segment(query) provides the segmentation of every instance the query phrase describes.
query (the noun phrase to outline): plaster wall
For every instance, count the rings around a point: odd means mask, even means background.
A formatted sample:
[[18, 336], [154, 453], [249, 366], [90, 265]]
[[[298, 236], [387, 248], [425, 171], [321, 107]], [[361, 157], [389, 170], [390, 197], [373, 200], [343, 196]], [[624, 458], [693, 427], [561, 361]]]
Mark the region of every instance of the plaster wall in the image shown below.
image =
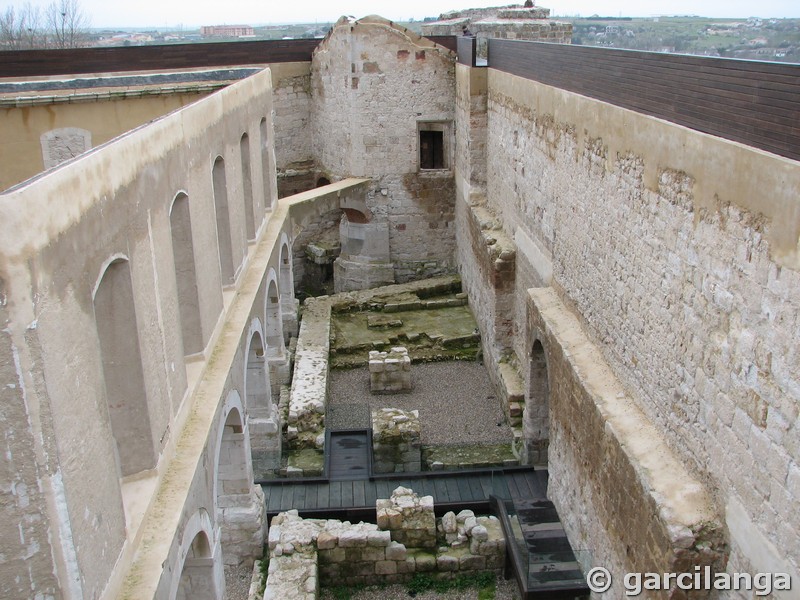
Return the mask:
[[122, 134], [200, 99], [206, 93], [176, 93], [130, 98], [97, 100], [72, 103], [63, 102], [14, 107], [0, 106], [0, 130], [3, 142], [0, 146], [0, 164], [4, 165], [0, 173], [0, 189], [4, 190], [45, 170], [41, 136], [55, 129], [68, 128], [78, 128], [90, 132], [92, 146], [98, 146]]
[[[217, 339], [231, 298], [221, 290], [212, 194], [211, 167], [216, 156], [225, 157], [236, 265], [245, 263], [244, 215], [239, 141], [244, 130], [256, 137], [261, 119], [266, 117], [271, 135], [270, 75], [267, 70], [31, 180], [0, 196], [0, 212], [7, 227], [0, 264], [8, 340], [19, 381], [8, 383], [25, 392], [30, 408], [10, 449], [11, 468], [42, 495], [33, 497], [41, 527], [31, 529], [30, 538], [14, 557], [7, 553], [0, 569], [13, 569], [17, 559], [34, 568], [38, 560], [55, 563], [32, 575], [48, 583], [55, 573], [61, 585], [54, 595], [94, 597], [114, 593], [145, 528], [139, 524], [155, 495], [148, 495], [167, 478], [166, 464], [181, 448], [185, 423], [197, 406], [184, 400], [197, 383], [197, 372], [208, 368], [209, 355], [187, 370], [181, 340], [169, 221], [171, 202], [180, 190], [189, 196], [205, 346]], [[94, 319], [93, 294], [107, 265], [115, 259], [129, 260], [135, 312], [128, 326], [138, 333], [151, 437], [159, 462], [130, 480], [121, 480], [115, 456], [118, 451], [110, 428], [99, 344]], [[184, 510], [213, 507], [213, 468], [200, 468], [188, 486]], [[229, 371], [231, 380], [211, 402], [211, 424], [225, 390], [242, 387], [244, 366], [241, 356]], [[24, 597], [31, 586], [20, 579], [8, 596]], [[257, 196], [256, 223], [264, 219], [263, 196]], [[264, 320], [264, 302], [247, 309]], [[25, 463], [31, 444], [36, 456], [33, 466]], [[270, 259], [278, 269], [277, 250]], [[257, 154], [250, 165], [261, 165]], [[140, 490], [130, 496], [125, 489]], [[2, 581], [18, 581], [11, 575]]]
[[[647, 418], [656, 426], [680, 461], [710, 490], [717, 508], [739, 533], [731, 537], [731, 565], [748, 568], [765, 561], [742, 540], [759, 539], [759, 548], [780, 547], [795, 573], [800, 553], [798, 467], [800, 452], [797, 433], [800, 392], [796, 337], [800, 291], [798, 252], [800, 167], [796, 162], [491, 69], [488, 74], [487, 209], [498, 217], [505, 234], [516, 244], [516, 295], [509, 317], [513, 321], [512, 346], [520, 362], [526, 364], [533, 340], [519, 325], [525, 322], [525, 289], [551, 284], [563, 302], [579, 315], [590, 337]], [[561, 514], [572, 534], [586, 527], [575, 510]], [[563, 430], [556, 450], [566, 458], [571, 443]], [[570, 465], [557, 465], [551, 457], [551, 468], [569, 477]], [[550, 426], [558, 428], [559, 415], [552, 416]], [[732, 519], [729, 506], [742, 506]], [[475, 269], [462, 259], [462, 271]]]
[[[454, 135], [455, 65], [452, 53], [378, 17], [368, 17], [357, 21], [341, 19], [313, 54], [311, 79], [312, 103], [313, 153], [319, 169], [334, 179], [347, 176], [368, 177], [374, 181], [366, 202], [370, 220], [388, 224], [390, 249], [396, 282], [452, 271], [455, 245], [453, 157]], [[446, 169], [419, 169], [418, 126], [426, 122], [445, 123]]]

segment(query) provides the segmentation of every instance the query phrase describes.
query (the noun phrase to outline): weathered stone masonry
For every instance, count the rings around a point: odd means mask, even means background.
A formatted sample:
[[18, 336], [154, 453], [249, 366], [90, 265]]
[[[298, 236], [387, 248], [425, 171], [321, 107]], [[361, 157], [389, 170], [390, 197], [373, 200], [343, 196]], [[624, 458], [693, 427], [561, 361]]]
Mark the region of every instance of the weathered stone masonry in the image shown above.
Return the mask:
[[[332, 179], [348, 176], [373, 178], [373, 188], [367, 199], [368, 220], [388, 224], [389, 244], [396, 282], [452, 272], [455, 243], [452, 150], [454, 131], [454, 57], [451, 52], [378, 17], [368, 17], [355, 21], [341, 19], [314, 53], [312, 64], [312, 122], [314, 130], [313, 151], [318, 167]], [[420, 170], [418, 128], [429, 122], [444, 126], [445, 169]]]
[[[792, 242], [796, 223], [788, 190], [800, 185], [798, 163], [572, 94], [488, 69], [487, 204], [481, 207], [480, 186], [459, 178], [459, 227], [468, 232], [468, 223], [494, 220], [517, 249], [512, 309], [492, 289], [479, 258], [485, 254], [475, 227], [458, 248], [462, 275], [473, 306], [484, 304], [483, 328], [503, 315], [517, 325], [506, 332], [495, 327], [495, 346], [514, 350], [516, 364], [527, 365], [536, 334], [519, 326], [527, 321], [526, 289], [552, 285], [565, 305], [575, 313], [621, 383], [679, 460], [707, 490], [719, 517], [729, 528], [731, 552], [728, 569], [763, 569], [779, 564], [796, 571], [797, 564], [786, 565], [782, 556], [800, 556], [800, 535], [794, 526], [798, 507], [797, 482], [797, 345], [792, 341], [800, 282]], [[557, 455], [548, 462], [562, 483], [553, 491], [555, 503], [571, 501], [561, 512], [571, 539], [600, 534], [605, 517], [588, 518], [590, 498], [576, 499], [574, 490], [584, 489], [580, 478], [567, 479], [580, 471], [574, 440], [557, 426], [565, 417], [550, 405]], [[461, 101], [459, 116], [478, 124], [469, 105]], [[471, 70], [459, 67], [459, 90]], [[615, 535], [594, 545], [611, 549]], [[557, 378], [549, 364], [551, 394]]]

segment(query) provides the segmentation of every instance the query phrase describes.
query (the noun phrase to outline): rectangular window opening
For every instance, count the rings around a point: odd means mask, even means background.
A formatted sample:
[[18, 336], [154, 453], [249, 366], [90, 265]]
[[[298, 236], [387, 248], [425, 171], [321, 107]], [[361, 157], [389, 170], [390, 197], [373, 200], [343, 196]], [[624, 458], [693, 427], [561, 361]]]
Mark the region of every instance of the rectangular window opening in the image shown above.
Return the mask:
[[444, 135], [443, 131], [429, 130], [419, 130], [420, 156], [420, 169], [442, 169], [446, 168], [444, 157]]

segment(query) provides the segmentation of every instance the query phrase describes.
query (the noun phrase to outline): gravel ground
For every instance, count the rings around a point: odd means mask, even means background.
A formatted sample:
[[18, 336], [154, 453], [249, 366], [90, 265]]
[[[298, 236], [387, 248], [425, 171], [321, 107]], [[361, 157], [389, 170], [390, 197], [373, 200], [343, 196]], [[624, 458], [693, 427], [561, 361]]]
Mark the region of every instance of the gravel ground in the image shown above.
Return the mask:
[[[418, 594], [414, 596], [410, 595], [406, 586], [401, 584], [382, 587], [372, 587], [364, 588], [356, 592], [351, 596], [351, 600], [407, 600], [413, 597], [416, 600], [477, 600], [479, 591], [475, 588], [463, 590], [456, 590], [440, 594], [432, 591]], [[520, 595], [514, 579], [505, 580], [502, 576], [498, 576], [494, 600], [519, 600]], [[334, 596], [329, 589], [323, 588], [320, 594], [321, 600], [336, 600]]]
[[225, 600], [247, 600], [253, 572], [252, 566], [232, 567], [226, 566], [224, 570], [225, 576]]
[[[472, 443], [502, 443], [511, 441], [513, 434], [507, 424], [485, 368], [482, 364], [470, 360], [412, 364], [412, 392], [399, 394], [371, 394], [369, 388], [369, 375], [367, 367], [344, 370], [332, 370], [329, 381], [329, 403], [331, 414], [339, 424], [351, 422], [360, 424], [363, 419], [363, 406], [368, 405], [372, 410], [387, 407], [420, 411], [421, 431], [421, 442], [426, 445], [442, 445]], [[352, 413], [352, 420], [348, 420], [348, 413]]]

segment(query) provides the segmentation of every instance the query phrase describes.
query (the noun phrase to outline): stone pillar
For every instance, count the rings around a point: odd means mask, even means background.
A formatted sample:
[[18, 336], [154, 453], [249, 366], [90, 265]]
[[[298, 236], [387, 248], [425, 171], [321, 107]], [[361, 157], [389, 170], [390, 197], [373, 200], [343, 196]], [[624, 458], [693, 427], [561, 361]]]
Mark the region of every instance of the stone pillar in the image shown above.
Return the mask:
[[276, 405], [272, 404], [268, 411], [260, 412], [248, 419], [248, 424], [253, 470], [255, 480], [260, 480], [265, 478], [267, 474], [280, 467], [282, 448], [281, 431], [282, 427], [280, 415]]
[[378, 287], [394, 283], [394, 267], [390, 259], [389, 234], [388, 223], [369, 222], [361, 223], [350, 222], [345, 214], [341, 219], [340, 228], [341, 254], [334, 262], [334, 289], [336, 293]]
[[411, 361], [406, 347], [392, 347], [390, 352], [369, 351], [370, 390], [373, 393], [393, 393], [411, 390]]
[[433, 496], [425, 496], [421, 498], [411, 490], [400, 486], [394, 490], [390, 499], [378, 499], [376, 503], [378, 529], [383, 530], [389, 530], [393, 541], [399, 542], [409, 548], [437, 548], [437, 533]]
[[373, 473], [409, 472], [419, 472], [421, 468], [421, 453], [419, 411], [405, 411], [393, 408], [386, 408], [372, 412]]
[[269, 378], [272, 397], [279, 397], [281, 388], [283, 386], [291, 383], [291, 365], [289, 353], [284, 349], [281, 353], [267, 357], [267, 365], [269, 372]]
[[262, 556], [266, 530], [266, 511], [264, 493], [260, 486], [252, 485], [249, 493], [243, 494], [219, 494], [218, 499], [218, 512], [221, 522], [221, 542], [224, 565], [239, 566]]
[[298, 319], [299, 305], [299, 301], [292, 297], [285, 301], [281, 301], [281, 307], [282, 329], [284, 337], [284, 343], [288, 346], [292, 338], [297, 338], [299, 331], [299, 323]]

